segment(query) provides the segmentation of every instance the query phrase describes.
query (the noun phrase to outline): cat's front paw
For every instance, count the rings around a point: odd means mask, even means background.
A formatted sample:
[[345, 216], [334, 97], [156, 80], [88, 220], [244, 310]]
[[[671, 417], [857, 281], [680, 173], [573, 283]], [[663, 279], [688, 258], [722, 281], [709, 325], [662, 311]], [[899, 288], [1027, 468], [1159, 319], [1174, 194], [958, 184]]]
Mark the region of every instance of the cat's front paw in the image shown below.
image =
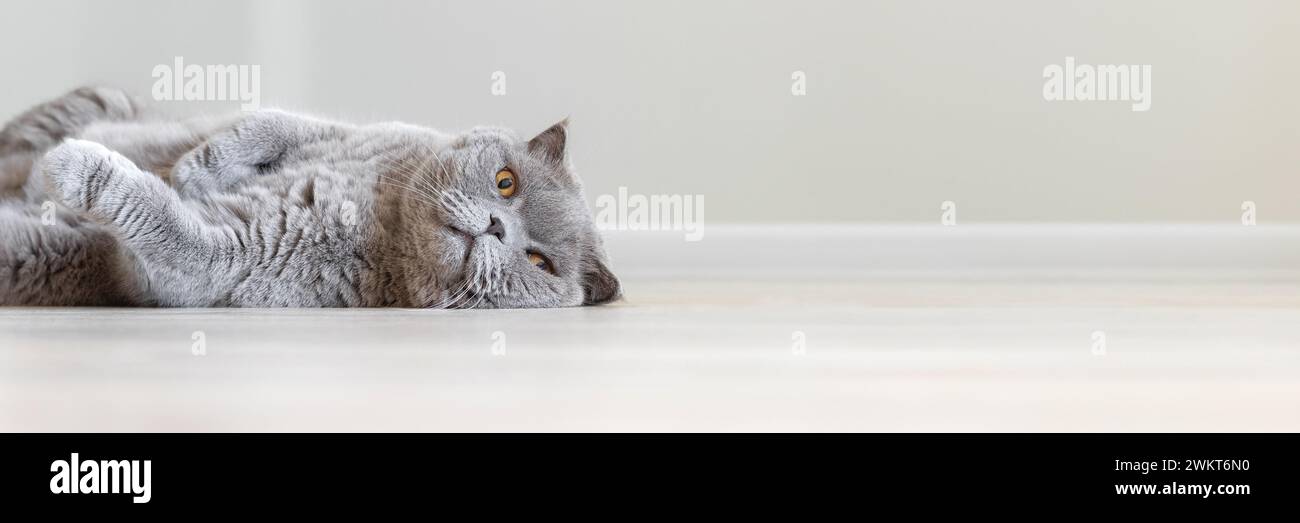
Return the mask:
[[47, 153], [42, 160], [42, 172], [49, 185], [50, 193], [58, 198], [69, 208], [85, 211], [91, 210], [102, 196], [112, 177], [114, 153], [98, 143], [81, 140], [65, 140], [62, 144]]

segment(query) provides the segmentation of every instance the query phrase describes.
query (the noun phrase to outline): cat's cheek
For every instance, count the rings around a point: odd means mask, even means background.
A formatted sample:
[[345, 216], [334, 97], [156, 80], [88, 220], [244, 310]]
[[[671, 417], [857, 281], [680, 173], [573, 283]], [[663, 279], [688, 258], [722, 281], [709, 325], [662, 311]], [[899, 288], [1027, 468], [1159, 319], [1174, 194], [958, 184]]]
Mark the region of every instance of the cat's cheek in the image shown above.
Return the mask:
[[563, 296], [561, 306], [570, 307], [574, 307], [581, 306], [584, 302], [585, 295], [582, 286], [578, 284], [566, 285], [562, 292], [557, 295]]
[[435, 258], [430, 269], [436, 271], [442, 280], [448, 279], [459, 275], [467, 258], [469, 246], [465, 238], [454, 235], [440, 235], [433, 239], [430, 251], [435, 254]]

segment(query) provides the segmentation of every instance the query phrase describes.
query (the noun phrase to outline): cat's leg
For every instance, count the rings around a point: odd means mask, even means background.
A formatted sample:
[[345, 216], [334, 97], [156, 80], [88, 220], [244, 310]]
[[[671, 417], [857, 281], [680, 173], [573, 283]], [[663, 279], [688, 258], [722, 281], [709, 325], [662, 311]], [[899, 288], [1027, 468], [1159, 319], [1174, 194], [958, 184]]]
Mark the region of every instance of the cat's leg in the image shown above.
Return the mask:
[[104, 87], [82, 87], [53, 100], [43, 103], [24, 112], [0, 128], [0, 199], [23, 199], [38, 204], [47, 199], [43, 191], [44, 183], [38, 172], [33, 172], [32, 167], [41, 155], [68, 137], [75, 137], [85, 129], [100, 122], [128, 121], [137, 119], [142, 112], [142, 106], [122, 90]]
[[149, 301], [137, 292], [136, 281], [128, 257], [119, 247], [112, 233], [106, 228], [66, 212], [56, 214], [53, 209], [19, 201], [0, 202], [0, 269], [0, 305], [59, 306], [149, 305]]
[[122, 122], [99, 122], [88, 127], [76, 138], [97, 143], [128, 158], [139, 167], [160, 177], [175, 187], [172, 178], [173, 169], [178, 161], [214, 135], [227, 130], [240, 119], [241, 115], [221, 115], [217, 116], [201, 116], [177, 120], [146, 120]]
[[0, 156], [19, 154], [42, 153], [56, 146], [66, 138], [75, 136], [86, 127], [98, 121], [125, 121], [137, 118], [142, 110], [142, 105], [121, 89], [105, 87], [82, 87], [32, 108], [7, 123], [0, 131]]
[[0, 156], [0, 201], [9, 200], [23, 200], [27, 198], [25, 187], [28, 181], [31, 168], [36, 155], [10, 155], [8, 156]]
[[226, 192], [251, 178], [272, 174], [278, 171], [281, 163], [290, 155], [301, 154], [303, 145], [339, 132], [338, 125], [276, 110], [264, 110], [246, 115], [220, 132], [214, 134], [179, 160], [173, 171], [173, 185], [187, 198]]
[[220, 302], [222, 289], [228, 287], [226, 280], [239, 271], [243, 239], [236, 227], [211, 223], [207, 215], [183, 201], [173, 189], [156, 176], [143, 171], [126, 158], [94, 142], [70, 139], [44, 156], [40, 167], [51, 185], [51, 193], [59, 196], [65, 205], [88, 216], [112, 230], [122, 245], [133, 254], [146, 292], [164, 306], [207, 306]]

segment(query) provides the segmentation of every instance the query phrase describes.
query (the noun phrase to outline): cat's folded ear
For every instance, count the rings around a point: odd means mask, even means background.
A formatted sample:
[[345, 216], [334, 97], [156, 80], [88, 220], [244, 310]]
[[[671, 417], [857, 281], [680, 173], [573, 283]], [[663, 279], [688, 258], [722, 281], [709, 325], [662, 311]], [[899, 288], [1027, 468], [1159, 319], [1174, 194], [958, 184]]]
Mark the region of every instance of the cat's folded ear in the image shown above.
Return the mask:
[[587, 262], [583, 275], [584, 305], [600, 305], [618, 299], [621, 294], [621, 287], [619, 281], [602, 260], [592, 256]]
[[565, 162], [568, 118], [565, 118], [531, 139], [528, 143], [528, 151], [551, 164], [561, 165]]

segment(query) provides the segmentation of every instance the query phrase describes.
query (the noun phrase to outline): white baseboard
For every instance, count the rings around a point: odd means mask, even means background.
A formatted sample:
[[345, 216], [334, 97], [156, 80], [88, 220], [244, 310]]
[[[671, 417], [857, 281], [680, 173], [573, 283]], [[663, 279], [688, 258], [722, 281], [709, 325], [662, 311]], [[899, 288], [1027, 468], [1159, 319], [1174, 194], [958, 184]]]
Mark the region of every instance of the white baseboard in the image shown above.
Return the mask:
[[777, 277], [829, 279], [840, 277], [1041, 279], [1238, 280], [1300, 280], [1300, 225], [1251, 226], [1190, 224], [1140, 224], [928, 225], [782, 224], [778, 225], [709, 225], [700, 241], [689, 242], [682, 231], [604, 231], [607, 246], [617, 272], [626, 277], [764, 278]]

